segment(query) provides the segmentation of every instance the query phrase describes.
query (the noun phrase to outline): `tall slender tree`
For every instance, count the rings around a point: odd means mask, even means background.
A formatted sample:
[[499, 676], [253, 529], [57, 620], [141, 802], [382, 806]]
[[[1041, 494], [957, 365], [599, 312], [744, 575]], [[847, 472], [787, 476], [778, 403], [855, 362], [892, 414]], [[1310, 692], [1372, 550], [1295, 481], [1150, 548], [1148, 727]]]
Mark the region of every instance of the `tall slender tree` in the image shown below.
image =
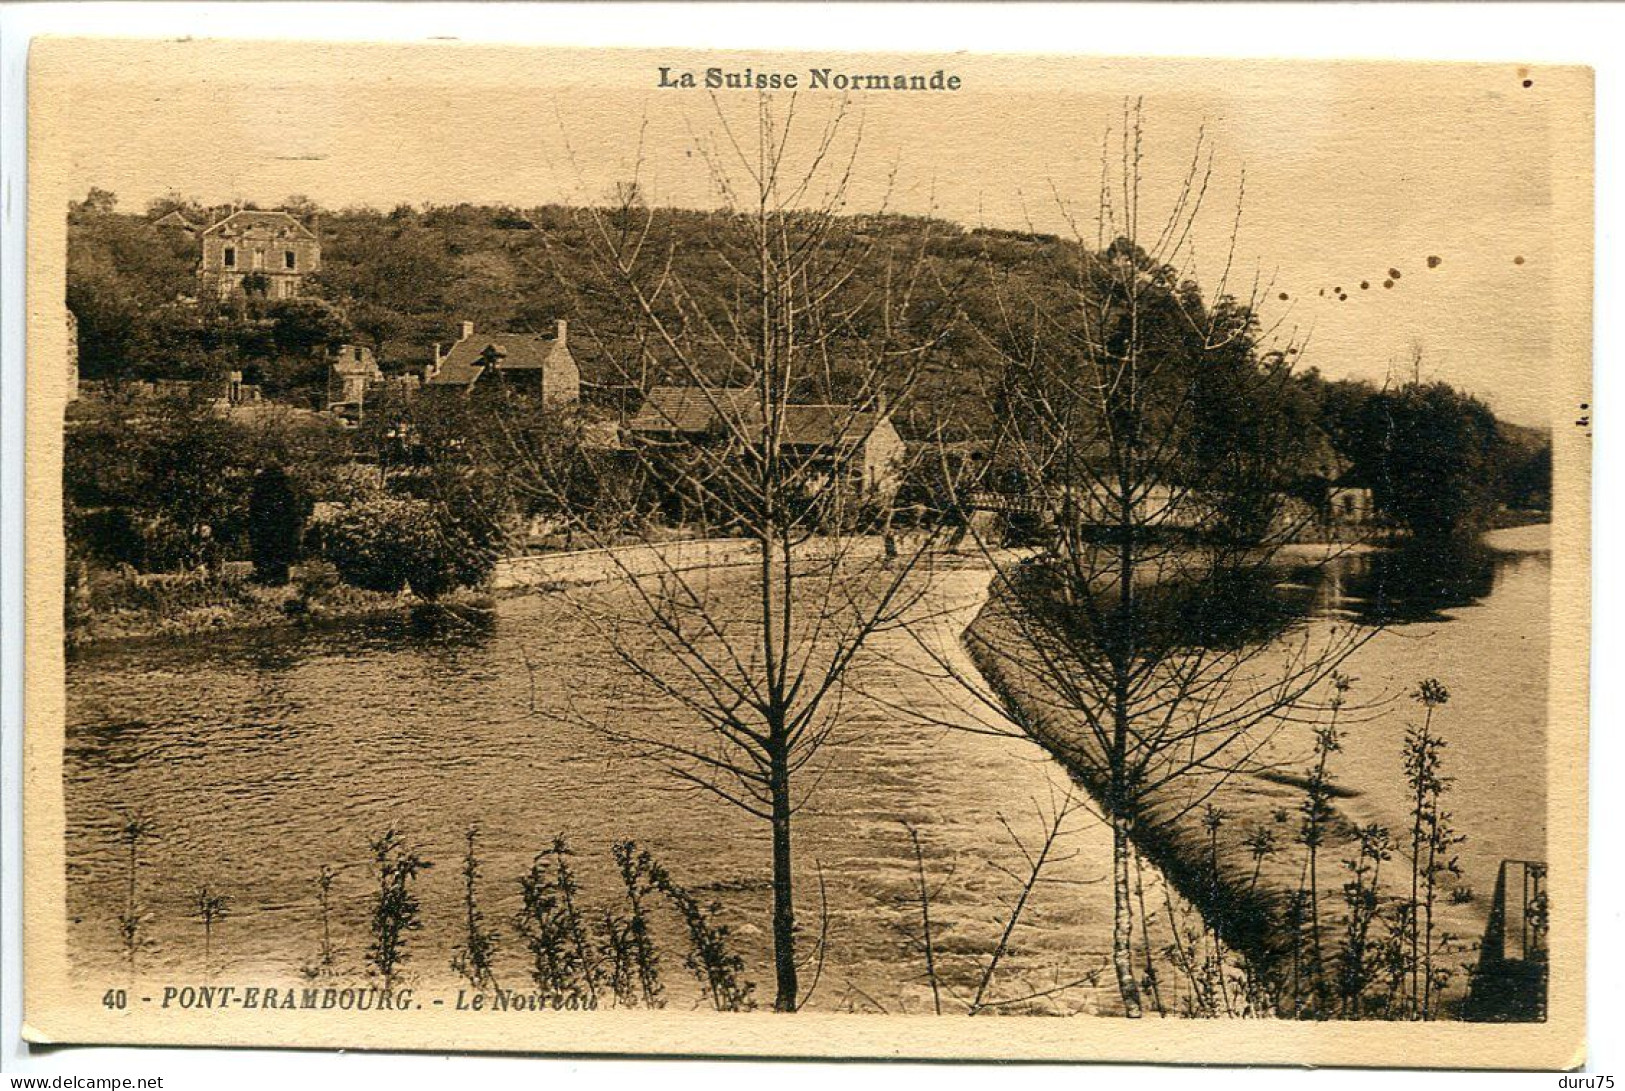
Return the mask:
[[[932, 272], [924, 220], [865, 240], [839, 223], [860, 153], [843, 105], [810, 122], [796, 100], [762, 95], [747, 108], [715, 99], [715, 131], [697, 147], [723, 209], [699, 239], [670, 235], [637, 176], [618, 188], [616, 204], [582, 211], [592, 241], [587, 282], [571, 279], [561, 288], [612, 302], [614, 331], [585, 323], [571, 334], [616, 386], [666, 385], [635, 417], [630, 450], [596, 457], [590, 443], [562, 447], [536, 442], [536, 418], [495, 410], [483, 441], [501, 448], [483, 455], [509, 472], [522, 503], [560, 509], [585, 460], [614, 456], [641, 485], [645, 501], [577, 531], [582, 544], [636, 544], [609, 555], [622, 580], [572, 597], [629, 673], [687, 713], [678, 724], [608, 723], [573, 706], [548, 712], [590, 726], [656, 760], [684, 783], [764, 822], [769, 830], [775, 1011], [793, 1012], [805, 1003], [797, 912], [795, 818], [826, 768], [854, 660], [875, 632], [902, 622], [928, 581], [927, 527], [906, 548], [881, 546], [891, 482], [902, 470], [890, 416], [936, 348], [953, 312]], [[697, 565], [721, 536], [748, 550], [748, 574], [724, 577]], [[659, 511], [679, 520], [695, 541], [673, 545], [647, 519]], [[561, 282], [579, 275], [579, 255], [557, 265]]]
[[1269, 568], [1277, 553], [1313, 516], [1283, 499], [1308, 456], [1309, 429], [1294, 426], [1290, 378], [1294, 346], [1268, 351], [1256, 300], [1232, 294], [1228, 260], [1209, 298], [1197, 287], [1192, 239], [1215, 168], [1202, 136], [1164, 214], [1155, 216], [1141, 199], [1145, 165], [1140, 105], [1126, 103], [1121, 129], [1107, 136], [1092, 224], [1065, 205], [1074, 245], [1052, 249], [1056, 266], [1043, 291], [1000, 295], [996, 321], [977, 326], [1002, 364], [989, 396], [1002, 410], [991, 459], [1008, 484], [1001, 498], [981, 500], [1045, 527], [1035, 557], [1016, 565], [983, 540], [1001, 570], [994, 587], [997, 638], [976, 644], [990, 674], [1028, 695], [1027, 723], [1087, 780], [1113, 833], [1113, 962], [1124, 1011], [1137, 1018], [1144, 1008], [1133, 962], [1132, 862], [1134, 842], [1185, 823], [1237, 771], [1257, 766], [1263, 746], [1288, 715], [1299, 714], [1365, 635], [1345, 625], [1283, 641], [1291, 616], [1275, 604]]

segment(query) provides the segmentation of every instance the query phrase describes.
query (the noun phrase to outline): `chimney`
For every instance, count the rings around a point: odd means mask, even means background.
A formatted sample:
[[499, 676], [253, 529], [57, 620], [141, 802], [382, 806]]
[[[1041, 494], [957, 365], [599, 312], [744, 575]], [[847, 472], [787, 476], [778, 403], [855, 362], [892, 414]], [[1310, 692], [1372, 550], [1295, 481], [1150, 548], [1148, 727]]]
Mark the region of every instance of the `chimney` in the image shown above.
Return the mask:
[[561, 319], [556, 320], [556, 341], [560, 347], [567, 347], [567, 331], [568, 325], [567, 320]]
[[463, 321], [461, 324], [461, 336], [458, 340], [467, 340], [473, 337], [475, 328], [474, 322], [470, 321]]

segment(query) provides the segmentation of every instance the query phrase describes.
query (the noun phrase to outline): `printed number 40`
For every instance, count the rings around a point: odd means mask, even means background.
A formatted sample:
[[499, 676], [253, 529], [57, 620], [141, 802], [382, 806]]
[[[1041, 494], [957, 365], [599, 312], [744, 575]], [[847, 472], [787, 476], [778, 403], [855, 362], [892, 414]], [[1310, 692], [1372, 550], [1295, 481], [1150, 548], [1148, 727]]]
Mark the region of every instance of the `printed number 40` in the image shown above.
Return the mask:
[[110, 989], [104, 994], [102, 1001], [104, 1008], [122, 1010], [127, 1007], [127, 995], [124, 989]]

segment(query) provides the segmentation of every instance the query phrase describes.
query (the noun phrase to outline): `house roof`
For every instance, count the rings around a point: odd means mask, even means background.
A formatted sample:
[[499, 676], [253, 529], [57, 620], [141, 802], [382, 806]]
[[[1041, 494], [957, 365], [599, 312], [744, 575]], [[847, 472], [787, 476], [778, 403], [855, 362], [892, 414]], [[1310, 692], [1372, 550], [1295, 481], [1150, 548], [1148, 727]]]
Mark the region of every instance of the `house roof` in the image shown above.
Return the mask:
[[153, 222], [153, 226], [160, 228], [178, 228], [188, 231], [196, 230], [196, 225], [182, 213], [178, 210], [172, 210]]
[[229, 226], [241, 230], [252, 230], [258, 228], [273, 230], [291, 228], [301, 235], [311, 238], [317, 237], [306, 226], [289, 213], [278, 211], [243, 210], [234, 213], [205, 229], [203, 234], [210, 234], [224, 229]]
[[798, 446], [855, 446], [865, 442], [888, 422], [884, 416], [874, 412], [860, 412], [849, 405], [789, 405], [785, 407], [782, 442]]
[[[754, 387], [708, 389], [700, 387], [660, 386], [651, 389], [642, 408], [628, 425], [635, 432], [702, 434], [721, 428], [724, 414], [734, 421], [751, 428], [760, 420], [758, 395]], [[832, 404], [792, 404], [784, 406], [782, 442], [794, 446], [857, 446], [867, 441], [877, 431], [890, 426], [888, 418], [879, 413], [858, 411], [853, 406]]]
[[426, 382], [432, 386], [468, 386], [477, 380], [488, 365], [503, 373], [539, 371], [574, 363], [567, 347], [556, 338], [524, 334], [499, 333], [495, 334], [476, 334], [452, 344]]
[[448, 358], [430, 370], [425, 379], [425, 385], [431, 387], [467, 387], [473, 384], [485, 370], [483, 366], [452, 362]]
[[649, 392], [642, 407], [628, 424], [634, 431], [697, 434], [709, 432], [720, 426], [722, 413], [736, 420], [743, 420], [756, 407], [758, 396], [753, 387], [725, 388], [708, 388], [693, 386], [655, 386]]

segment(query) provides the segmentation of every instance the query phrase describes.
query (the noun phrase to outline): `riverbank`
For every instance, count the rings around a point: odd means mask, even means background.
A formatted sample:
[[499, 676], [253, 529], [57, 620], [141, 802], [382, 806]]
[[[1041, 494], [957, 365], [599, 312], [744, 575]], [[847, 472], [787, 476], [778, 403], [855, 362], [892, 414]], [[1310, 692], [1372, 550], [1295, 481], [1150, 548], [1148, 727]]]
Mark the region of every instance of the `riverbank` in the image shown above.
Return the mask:
[[69, 591], [65, 622], [65, 644], [72, 651], [131, 641], [192, 638], [243, 631], [309, 627], [393, 616], [428, 607], [456, 610], [478, 609], [489, 603], [489, 595], [476, 591], [457, 592], [430, 603], [406, 592], [398, 595], [367, 591], [342, 584], [327, 566], [309, 565], [296, 569], [293, 580], [280, 587], [255, 583], [246, 572], [231, 568], [222, 572], [153, 576], [97, 572]]
[[[1199, 799], [1250, 827], [1265, 829], [1282, 845], [1290, 839], [1302, 791], [1262, 777], [1195, 773], [1176, 787], [1155, 794], [1145, 805], [1146, 817], [1133, 844], [1134, 852], [1170, 886], [1230, 948], [1254, 966], [1274, 965], [1282, 955], [1281, 935], [1273, 929], [1284, 897], [1296, 888], [1300, 870], [1289, 863], [1260, 869], [1255, 880], [1254, 863], [1241, 844], [1242, 838], [1225, 829], [1217, 839], [1202, 825], [1204, 808], [1194, 805]], [[1105, 794], [1101, 775], [1106, 763], [1081, 712], [1071, 708], [1039, 656], [1034, 656], [1012, 595], [995, 591], [964, 633], [967, 655], [1022, 729], [1099, 801]], [[1206, 944], [1168, 927], [1168, 916], [1137, 921], [1136, 956], [1182, 943], [1203, 950]], [[1329, 839], [1328, 852], [1352, 842], [1348, 823], [1338, 823]], [[1104, 867], [1110, 867], [1112, 848], [1108, 832], [1100, 849]]]
[[[372, 592], [343, 584], [329, 566], [318, 561], [295, 566], [290, 583], [278, 587], [253, 582], [247, 565], [234, 564], [221, 571], [174, 574], [143, 574], [100, 571], [88, 574], [68, 589], [66, 641], [71, 650], [125, 640], [194, 637], [245, 630], [297, 627], [396, 616], [431, 604], [407, 591], [397, 594]], [[498, 597], [540, 593], [607, 581], [746, 564], [756, 555], [753, 543], [734, 539], [702, 539], [512, 556], [498, 559], [486, 588], [460, 590], [436, 600], [433, 605], [458, 609], [481, 608]]]
[[[1376, 824], [1400, 843], [1383, 867], [1384, 915], [1409, 891], [1410, 806], [1403, 762], [1406, 729], [1423, 711], [1408, 697], [1422, 677], [1439, 677], [1454, 693], [1433, 726], [1449, 743], [1442, 760], [1450, 785], [1443, 804], [1466, 839], [1458, 848], [1461, 872], [1441, 878], [1434, 925], [1448, 941], [1435, 966], [1449, 975], [1442, 989], [1447, 1012], [1468, 986], [1501, 859], [1544, 858], [1544, 795], [1517, 772], [1543, 763], [1543, 702], [1547, 527], [1528, 526], [1486, 534], [1483, 551], [1499, 559], [1460, 597], [1415, 614], [1415, 623], [1392, 623], [1357, 650], [1342, 668], [1356, 680], [1343, 721], [1343, 748], [1329, 760], [1330, 813], [1319, 849], [1317, 892], [1326, 958], [1335, 958], [1346, 931], [1345, 862], [1358, 856], [1357, 829]], [[1310, 892], [1301, 826], [1314, 741], [1309, 723], [1281, 723], [1239, 773], [1196, 773], [1152, 798], [1138, 845], [1202, 911], [1208, 923], [1258, 967], [1289, 975], [1301, 968], [1302, 944], [1293, 940], [1291, 906]], [[966, 633], [966, 649], [1017, 721], [1049, 752], [1089, 785], [1105, 764], [1090, 730], [1031, 651], [1011, 595], [996, 592]], [[1323, 641], [1363, 605], [1359, 597], [1399, 593], [1402, 580], [1365, 551], [1340, 561], [1318, 592], [1325, 599], [1307, 621], [1302, 639]], [[1387, 940], [1386, 919], [1373, 925], [1373, 944]]]
[[[274, 588], [253, 582], [246, 564], [230, 564], [224, 571], [150, 575], [98, 571], [83, 578], [68, 590], [66, 641], [71, 650], [123, 640], [194, 637], [232, 631], [307, 626], [397, 615], [429, 606], [463, 609], [487, 608], [493, 599], [550, 592], [612, 581], [740, 567], [753, 563], [758, 555], [756, 543], [743, 539], [688, 539], [512, 556], [498, 559], [486, 587], [456, 591], [430, 603], [408, 592], [390, 595], [343, 585], [329, 566], [317, 561], [295, 567], [290, 584]], [[797, 558], [811, 561], [836, 557], [871, 560], [881, 557], [885, 542], [877, 535], [853, 539], [812, 539], [796, 551]]]

